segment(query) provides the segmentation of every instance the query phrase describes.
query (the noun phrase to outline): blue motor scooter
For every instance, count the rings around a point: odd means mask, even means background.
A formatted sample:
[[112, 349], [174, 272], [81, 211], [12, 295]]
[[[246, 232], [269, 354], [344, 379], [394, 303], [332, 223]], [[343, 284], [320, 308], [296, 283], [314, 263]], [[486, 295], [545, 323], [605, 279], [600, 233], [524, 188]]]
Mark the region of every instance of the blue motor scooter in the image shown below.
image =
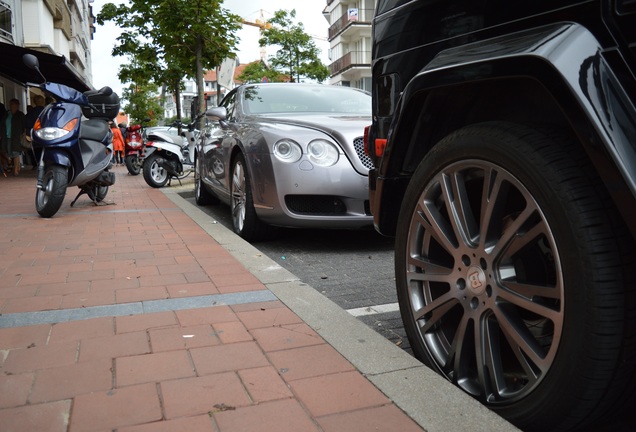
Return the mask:
[[119, 110], [119, 96], [108, 87], [83, 93], [62, 84], [47, 82], [40, 71], [37, 57], [30, 54], [24, 54], [23, 61], [28, 67], [37, 71], [44, 81], [40, 84], [27, 84], [41, 89], [56, 100], [44, 109], [37, 120], [31, 134], [33, 148], [39, 160], [37, 177], [36, 210], [43, 217], [53, 217], [61, 207], [68, 186], [78, 186], [80, 191], [71, 204], [72, 207], [81, 195], [86, 194], [96, 205], [104, 200], [108, 192], [109, 187], [115, 183], [115, 174], [109, 171], [112, 166], [113, 149], [112, 134], [108, 121], [116, 117]]

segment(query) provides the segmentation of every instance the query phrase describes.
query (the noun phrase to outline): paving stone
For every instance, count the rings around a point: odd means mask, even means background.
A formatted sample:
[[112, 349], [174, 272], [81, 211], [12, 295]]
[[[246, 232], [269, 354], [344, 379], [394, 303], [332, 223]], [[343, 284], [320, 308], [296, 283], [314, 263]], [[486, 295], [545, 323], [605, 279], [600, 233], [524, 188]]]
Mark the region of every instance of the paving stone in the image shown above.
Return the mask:
[[15, 349], [10, 351], [3, 365], [3, 372], [12, 374], [25, 372], [74, 364], [76, 359], [77, 353], [78, 342], [62, 342], [46, 345]]
[[267, 328], [259, 328], [251, 331], [259, 345], [267, 352], [289, 349], [305, 346], [320, 344], [324, 342], [316, 332], [304, 323], [299, 323]]
[[318, 418], [317, 420], [324, 432], [358, 431], [406, 432], [422, 432], [424, 430], [408, 417], [393, 404], [383, 406], [330, 415]]
[[186, 327], [177, 327], [161, 329], [152, 329], [148, 331], [150, 338], [151, 345], [153, 353], [164, 351], [181, 350], [200, 347], [219, 345], [221, 342], [212, 326], [208, 325], [202, 325]]
[[86, 320], [59, 323], [52, 326], [49, 343], [71, 341], [76, 341], [89, 338], [99, 338], [114, 335], [114, 319], [111, 317], [105, 317]]
[[250, 431], [305, 432], [319, 431], [318, 427], [311, 420], [298, 402], [293, 399], [268, 402], [253, 406], [224, 411], [215, 412], [214, 417], [219, 427], [219, 432]]
[[300, 401], [304, 403], [313, 416], [318, 417], [341, 412], [346, 412], [369, 407], [385, 405], [390, 402], [383, 394], [356, 371], [335, 374], [293, 381], [289, 383], [292, 389], [297, 395]]
[[117, 432], [174, 432], [178, 431], [191, 432], [216, 432], [209, 415], [202, 415], [150, 423], [134, 426], [118, 428]]
[[144, 331], [124, 333], [107, 337], [85, 339], [80, 341], [80, 349], [79, 362], [82, 362], [105, 358], [109, 359], [150, 353], [150, 347], [148, 341], [148, 334]]
[[34, 403], [49, 402], [58, 400], [69, 399], [81, 394], [107, 390], [112, 388], [113, 380], [112, 363], [112, 359], [101, 359], [88, 362], [84, 362], [76, 364], [41, 370], [36, 373], [35, 383], [29, 399], [30, 403]]
[[68, 426], [68, 420], [70, 416], [71, 404], [70, 400], [49, 403], [30, 405], [0, 410], [0, 426], [3, 431], [12, 432], [33, 432], [37, 431], [56, 432], [67, 432]]
[[263, 328], [292, 324], [302, 323], [302, 320], [288, 308], [281, 308], [276, 307], [272, 308], [264, 308], [256, 310], [240, 312], [236, 314], [248, 329]]
[[80, 395], [75, 398], [73, 406], [73, 414], [70, 421], [70, 428], [73, 432], [110, 430], [121, 427], [141, 424], [161, 420], [162, 414], [158, 393], [154, 383], [144, 384], [106, 391]]
[[356, 370], [344, 357], [328, 344], [317, 345], [267, 353], [268, 357], [284, 379], [289, 382], [300, 379]]
[[237, 371], [243, 369], [265, 366], [270, 364], [257, 344], [253, 342], [242, 342], [210, 347], [198, 348], [190, 350], [190, 354], [194, 362], [197, 373], [199, 376], [229, 371]]
[[125, 316], [115, 318], [116, 326], [116, 333], [119, 334], [128, 332], [132, 332], [154, 328], [160, 328], [178, 325], [175, 313], [172, 310], [167, 312], [153, 313], [149, 314]]
[[0, 408], [4, 408], [15, 407], [26, 404], [29, 395], [32, 387], [35, 375], [34, 373], [22, 373], [24, 374], [10, 375], [0, 374]]
[[245, 387], [249, 393], [253, 401], [259, 403], [272, 400], [285, 399], [293, 396], [290, 390], [274, 368], [270, 366], [259, 368], [238, 370], [238, 373]]
[[151, 382], [158, 382], [176, 378], [195, 376], [187, 351], [170, 351], [165, 352], [126, 357], [122, 357], [115, 359], [115, 381], [118, 388], [136, 384]]
[[216, 410], [215, 405], [234, 408], [251, 404], [250, 398], [236, 373], [232, 372], [222, 373], [193, 378], [165, 381], [160, 384], [167, 419], [210, 413]]

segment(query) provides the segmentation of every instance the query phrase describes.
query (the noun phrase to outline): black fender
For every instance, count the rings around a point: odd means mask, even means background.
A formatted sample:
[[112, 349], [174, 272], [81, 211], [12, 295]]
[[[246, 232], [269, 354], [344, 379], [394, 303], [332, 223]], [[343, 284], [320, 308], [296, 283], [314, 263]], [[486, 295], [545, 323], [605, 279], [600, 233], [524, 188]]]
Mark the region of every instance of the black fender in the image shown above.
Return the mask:
[[[601, 44], [586, 28], [578, 24], [565, 22], [524, 31], [445, 50], [432, 59], [404, 88], [387, 134], [387, 145], [376, 172], [370, 175], [371, 204], [376, 227], [380, 232], [390, 235], [394, 234], [397, 215], [395, 209], [399, 204], [411, 175], [403, 169], [404, 160], [409, 156], [408, 146], [421, 145], [412, 140], [413, 116], [407, 115], [414, 110], [422, 111], [427, 92], [467, 84], [514, 78], [533, 79], [540, 83], [552, 97], [598, 170], [603, 173], [603, 180], [616, 203], [634, 201], [636, 193], [636, 109], [603, 56]], [[636, 209], [618, 205], [632, 232], [636, 238]], [[435, 117], [433, 106], [429, 115]]]

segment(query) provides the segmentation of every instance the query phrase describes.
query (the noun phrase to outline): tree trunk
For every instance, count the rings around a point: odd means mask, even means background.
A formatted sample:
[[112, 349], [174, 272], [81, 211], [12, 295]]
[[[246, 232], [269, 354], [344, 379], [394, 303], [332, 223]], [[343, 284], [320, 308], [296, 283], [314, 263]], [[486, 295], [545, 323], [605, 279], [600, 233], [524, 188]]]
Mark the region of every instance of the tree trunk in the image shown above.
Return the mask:
[[[200, 35], [197, 39], [196, 54], [196, 84], [197, 88], [198, 108], [198, 114], [204, 113], [206, 109], [206, 102], [204, 92], [204, 83], [202, 61], [202, 38]], [[202, 130], [205, 125], [205, 118], [203, 115], [198, 121], [198, 129]]]
[[181, 120], [181, 92], [180, 87], [178, 84], [175, 91], [176, 105], [176, 112], [177, 110], [176, 117], [177, 119]]

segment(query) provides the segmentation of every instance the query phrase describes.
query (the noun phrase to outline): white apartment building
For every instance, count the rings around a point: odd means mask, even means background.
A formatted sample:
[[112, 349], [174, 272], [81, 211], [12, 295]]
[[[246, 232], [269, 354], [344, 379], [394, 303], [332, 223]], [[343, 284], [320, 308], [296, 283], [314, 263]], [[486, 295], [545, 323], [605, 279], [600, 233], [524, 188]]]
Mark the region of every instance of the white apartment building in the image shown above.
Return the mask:
[[47, 80], [62, 83], [82, 91], [92, 88], [91, 54], [90, 43], [94, 29], [94, 18], [91, 6], [92, 0], [0, 0], [0, 79], [0, 101], [7, 106], [10, 99], [15, 98], [21, 101], [21, 110], [25, 112], [30, 100], [29, 92], [36, 92], [40, 90], [28, 90], [25, 85], [28, 82], [40, 82], [41, 78], [36, 72], [29, 69], [22, 63], [22, 56], [28, 52], [38, 57], [41, 69]]
[[328, 38], [330, 45], [330, 57], [331, 62], [329, 66], [331, 74], [328, 84], [333, 84], [353, 87], [371, 91], [371, 26], [377, 0], [327, 0], [323, 14], [329, 23]]

